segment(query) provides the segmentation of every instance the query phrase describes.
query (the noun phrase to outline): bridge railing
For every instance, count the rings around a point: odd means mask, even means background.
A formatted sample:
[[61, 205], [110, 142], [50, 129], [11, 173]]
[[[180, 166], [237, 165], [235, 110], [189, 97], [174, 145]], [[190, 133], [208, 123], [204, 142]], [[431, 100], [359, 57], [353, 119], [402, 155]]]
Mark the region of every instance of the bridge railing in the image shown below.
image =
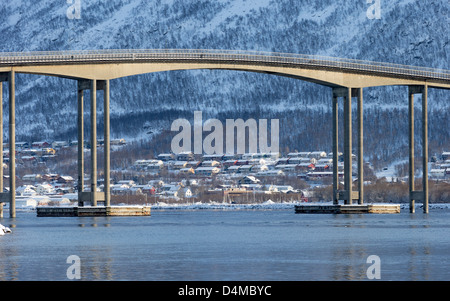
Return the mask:
[[450, 71], [446, 70], [389, 63], [331, 57], [315, 55], [308, 55], [285, 53], [231, 50], [177, 49], [106, 49], [104, 50], [84, 50], [54, 51], [22, 52], [8, 52], [0, 53], [0, 66], [26, 65], [52, 63], [84, 63], [91, 62], [130, 61], [181, 60], [201, 62], [205, 61], [221, 61], [229, 63], [237, 63], [241, 62], [259, 64], [278, 64], [291, 65], [292, 67], [301, 66], [321, 67], [353, 71], [370, 72], [428, 78], [433, 79], [450, 80]]

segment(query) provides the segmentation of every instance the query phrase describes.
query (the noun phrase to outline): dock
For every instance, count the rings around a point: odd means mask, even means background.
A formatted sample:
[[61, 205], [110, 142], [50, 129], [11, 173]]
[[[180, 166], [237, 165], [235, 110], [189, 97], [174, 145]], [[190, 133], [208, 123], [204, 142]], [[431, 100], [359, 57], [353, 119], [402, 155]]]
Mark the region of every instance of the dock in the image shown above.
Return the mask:
[[78, 206], [76, 207], [37, 207], [36, 209], [38, 217], [75, 217], [102, 216], [151, 216], [151, 206], [111, 206], [107, 207], [103, 206]]
[[400, 204], [368, 204], [362, 205], [336, 204], [303, 204], [301, 205], [295, 205], [295, 213], [330, 214], [365, 214], [369, 213], [386, 214], [391, 214], [400, 213]]

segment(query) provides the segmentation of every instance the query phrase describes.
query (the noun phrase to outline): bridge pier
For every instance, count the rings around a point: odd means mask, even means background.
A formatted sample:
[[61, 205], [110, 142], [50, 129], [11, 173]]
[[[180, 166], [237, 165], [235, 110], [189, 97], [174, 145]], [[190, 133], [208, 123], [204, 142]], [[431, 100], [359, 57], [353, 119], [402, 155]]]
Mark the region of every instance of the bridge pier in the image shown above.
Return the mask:
[[[109, 80], [79, 80], [78, 83], [78, 202], [79, 206], [84, 206], [84, 202], [89, 202], [93, 206], [97, 206], [97, 202], [104, 202], [105, 206], [110, 206], [110, 114], [109, 109], [110, 95], [109, 91], [110, 87]], [[104, 193], [97, 192], [97, 103], [97, 90], [104, 90], [104, 181]], [[84, 181], [84, 119], [83, 115], [84, 111], [84, 90], [90, 90], [90, 96], [91, 104], [90, 108], [91, 126], [90, 142], [91, 158], [91, 189], [87, 192], [83, 191]]]
[[363, 148], [363, 88], [357, 88], [358, 108], [357, 106], [358, 113], [357, 119], [358, 123], [358, 193], [359, 191], [358, 200], [358, 204], [361, 205], [364, 203], [364, 171]]
[[9, 84], [9, 162], [10, 184], [10, 217], [15, 219], [16, 215], [16, 211], [15, 192], [16, 188], [15, 157], [15, 71], [11, 71], [8, 78]]
[[91, 206], [97, 206], [97, 200], [96, 196], [97, 188], [97, 120], [96, 116], [97, 112], [97, 104], [96, 100], [97, 94], [97, 80], [92, 80], [90, 84], [91, 102], [90, 110], [91, 116], [90, 114], [91, 120], [91, 141], [90, 145], [91, 159], [91, 178], [90, 176], [91, 184]]
[[77, 154], [78, 178], [77, 186], [78, 196], [78, 205], [83, 206], [84, 204], [82, 200], [82, 196], [84, 188], [84, 114], [84, 94], [83, 81], [79, 80], [78, 83], [78, 100], [77, 121], [78, 125], [77, 128], [77, 133], [78, 145], [77, 143], [78, 150]]
[[352, 168], [352, 89], [348, 88], [346, 93], [344, 96], [344, 191], [344, 204], [352, 205], [353, 190], [352, 183], [353, 185]]
[[[15, 146], [15, 72], [13, 69], [12, 71], [0, 73], [0, 125], [0, 156], [2, 165], [0, 169], [0, 207], [2, 207], [5, 202], [9, 201], [10, 205], [9, 207], [10, 217], [15, 219], [16, 215], [15, 188], [16, 186], [15, 179]], [[10, 187], [10, 191], [7, 193], [4, 192], [3, 181], [3, 82], [8, 80], [9, 86], [9, 159]], [[2, 216], [3, 212], [1, 212]]]
[[106, 207], [110, 207], [110, 198], [111, 200], [110, 193], [110, 81], [105, 79], [103, 89], [104, 87], [104, 198]]
[[[428, 186], [428, 111], [427, 107], [428, 97], [428, 85], [422, 86], [409, 86], [408, 90], [409, 98], [409, 189], [410, 213], [415, 213], [415, 200], [420, 199], [423, 201], [423, 212], [428, 213], [429, 208], [428, 201], [429, 203]], [[415, 176], [415, 169], [414, 158], [415, 158], [414, 145], [414, 94], [422, 94], [422, 191], [416, 191], [414, 178]]]
[[[4, 191], [3, 182], [3, 85], [2, 76], [0, 73], [0, 162], [2, 165], [0, 169], [0, 196], [3, 196]], [[0, 218], [3, 218], [3, 207], [4, 203], [2, 199], [0, 197]], [[8, 77], [4, 76], [5, 80]]]
[[[340, 199], [344, 199], [344, 204], [352, 205], [354, 200], [358, 200], [358, 204], [362, 205], [364, 203], [363, 198], [363, 112], [363, 88], [333, 88], [332, 116], [333, 129], [333, 202], [336, 205]], [[358, 191], [353, 191], [352, 160], [352, 97], [358, 97], [358, 184]], [[338, 97], [344, 98], [344, 190], [339, 191], [338, 150], [338, 107]]]
[[333, 159], [333, 204], [338, 206], [339, 200], [339, 187], [338, 162], [339, 154], [338, 149], [339, 151], [338, 142], [338, 128], [339, 130], [338, 121], [338, 110], [339, 106], [338, 101], [338, 90], [333, 89], [332, 112], [332, 118], [333, 122], [332, 127], [332, 133], [333, 139], [332, 137]]

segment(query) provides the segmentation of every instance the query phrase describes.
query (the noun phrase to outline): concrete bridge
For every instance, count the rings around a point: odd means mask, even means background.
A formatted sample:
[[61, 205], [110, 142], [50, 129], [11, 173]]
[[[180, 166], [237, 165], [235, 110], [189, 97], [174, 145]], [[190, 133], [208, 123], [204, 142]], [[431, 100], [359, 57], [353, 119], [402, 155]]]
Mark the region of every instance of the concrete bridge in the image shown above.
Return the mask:
[[[15, 192], [15, 73], [22, 73], [61, 77], [76, 80], [78, 84], [78, 197], [80, 206], [87, 202], [96, 207], [101, 201], [106, 207], [110, 207], [110, 95], [110, 80], [123, 77], [147, 73], [176, 70], [209, 69], [220, 69], [255, 72], [289, 77], [322, 85], [331, 88], [331, 103], [333, 111], [333, 202], [337, 205], [340, 199], [346, 204], [352, 204], [355, 199], [359, 205], [364, 203], [363, 176], [363, 89], [368, 87], [383, 86], [407, 86], [409, 103], [409, 163], [410, 211], [414, 212], [414, 200], [423, 200], [424, 213], [428, 213], [428, 175], [427, 168], [423, 168], [423, 190], [414, 192], [414, 94], [422, 94], [422, 145], [423, 166], [427, 167], [428, 157], [428, 128], [427, 103], [428, 88], [450, 89], [450, 71], [428, 68], [387, 63], [308, 55], [246, 51], [208, 50], [95, 50], [88, 51], [33, 52], [23, 53], [0, 53], [0, 101], [2, 96], [2, 82], [9, 82], [9, 96], [10, 192]], [[104, 192], [97, 192], [97, 131], [95, 125], [91, 129], [91, 191], [83, 191], [84, 178], [83, 127], [83, 101], [85, 89], [90, 91], [91, 110], [90, 114], [91, 124], [97, 124], [96, 110], [97, 90], [103, 90], [104, 112], [104, 154], [105, 187]], [[352, 97], [357, 98], [358, 150], [358, 190], [353, 192], [352, 182]], [[338, 176], [338, 106], [340, 97], [344, 101], [344, 189], [340, 190]], [[0, 202], [10, 202], [10, 217], [15, 217], [15, 194], [3, 192], [3, 169], [0, 168]], [[3, 125], [0, 121], [0, 156], [3, 156]], [[0, 107], [0, 115], [3, 122], [2, 105]]]

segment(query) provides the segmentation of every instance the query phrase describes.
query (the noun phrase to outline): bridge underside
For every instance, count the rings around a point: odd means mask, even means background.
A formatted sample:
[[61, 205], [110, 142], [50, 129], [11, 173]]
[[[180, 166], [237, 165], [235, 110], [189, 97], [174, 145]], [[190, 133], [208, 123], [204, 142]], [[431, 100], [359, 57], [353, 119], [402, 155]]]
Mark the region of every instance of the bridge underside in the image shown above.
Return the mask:
[[258, 64], [218, 63], [164, 62], [140, 63], [133, 63], [110, 63], [88, 64], [44, 65], [17, 66], [11, 67], [0, 67], [0, 72], [7, 72], [14, 71], [18, 73], [37, 74], [49, 76], [54, 76], [72, 79], [107, 80], [149, 73], [180, 70], [216, 69], [221, 70], [230, 70], [263, 73], [294, 78], [330, 87], [345, 87], [360, 88], [380, 86], [399, 85], [399, 86], [422, 85], [426, 84], [430, 87], [435, 88], [450, 89], [450, 84], [444, 82], [423, 80], [419, 79], [403, 78], [399, 76], [375, 75], [372, 73], [365, 73], [358, 71], [353, 72], [338, 70], [328, 70], [325, 68], [304, 68]]
[[[98, 201], [110, 207], [109, 177], [110, 173], [109, 116], [109, 100], [110, 80], [118, 78], [148, 73], [179, 70], [212, 69], [255, 72], [289, 77], [322, 85], [332, 88], [333, 128], [333, 202], [337, 205], [339, 200], [344, 200], [344, 204], [351, 204], [356, 199], [361, 206], [364, 202], [363, 174], [363, 88], [378, 86], [398, 85], [409, 87], [410, 131], [410, 211], [414, 213], [414, 200], [422, 199], [424, 203], [424, 212], [428, 212], [428, 180], [424, 181], [423, 190], [414, 192], [414, 94], [422, 93], [422, 118], [423, 164], [427, 167], [428, 157], [427, 104], [428, 88], [450, 89], [450, 84], [444, 81], [409, 78], [398, 76], [381, 75], [322, 68], [301, 68], [283, 65], [251, 64], [236, 63], [160, 62], [137, 63], [124, 62], [118, 63], [40, 65], [0, 67], [0, 102], [2, 102], [2, 82], [9, 82], [9, 134], [10, 150], [15, 150], [15, 74], [20, 73], [62, 77], [78, 81], [78, 182], [79, 204], [89, 203], [96, 207]], [[97, 157], [96, 148], [97, 136], [96, 127], [91, 127], [91, 191], [83, 191], [84, 175], [83, 129], [84, 125], [83, 110], [84, 91], [90, 91], [91, 109], [91, 124], [97, 124], [96, 111], [97, 90], [103, 90], [104, 109], [105, 187], [104, 192], [97, 192]], [[352, 97], [357, 97], [358, 111], [357, 117], [358, 131], [358, 186], [356, 191], [353, 190], [352, 165]], [[340, 187], [338, 167], [338, 98], [343, 98], [344, 108], [344, 188]], [[0, 192], [0, 203], [10, 200], [10, 216], [15, 218], [15, 194]], [[10, 191], [15, 192], [15, 151], [10, 151]], [[3, 191], [3, 170], [0, 168], [0, 191]], [[427, 168], [423, 168], [423, 179], [428, 179]], [[3, 137], [2, 121], [0, 123], [0, 139]], [[0, 157], [3, 156], [2, 141], [0, 140]], [[3, 122], [2, 112], [0, 105], [0, 115]]]

